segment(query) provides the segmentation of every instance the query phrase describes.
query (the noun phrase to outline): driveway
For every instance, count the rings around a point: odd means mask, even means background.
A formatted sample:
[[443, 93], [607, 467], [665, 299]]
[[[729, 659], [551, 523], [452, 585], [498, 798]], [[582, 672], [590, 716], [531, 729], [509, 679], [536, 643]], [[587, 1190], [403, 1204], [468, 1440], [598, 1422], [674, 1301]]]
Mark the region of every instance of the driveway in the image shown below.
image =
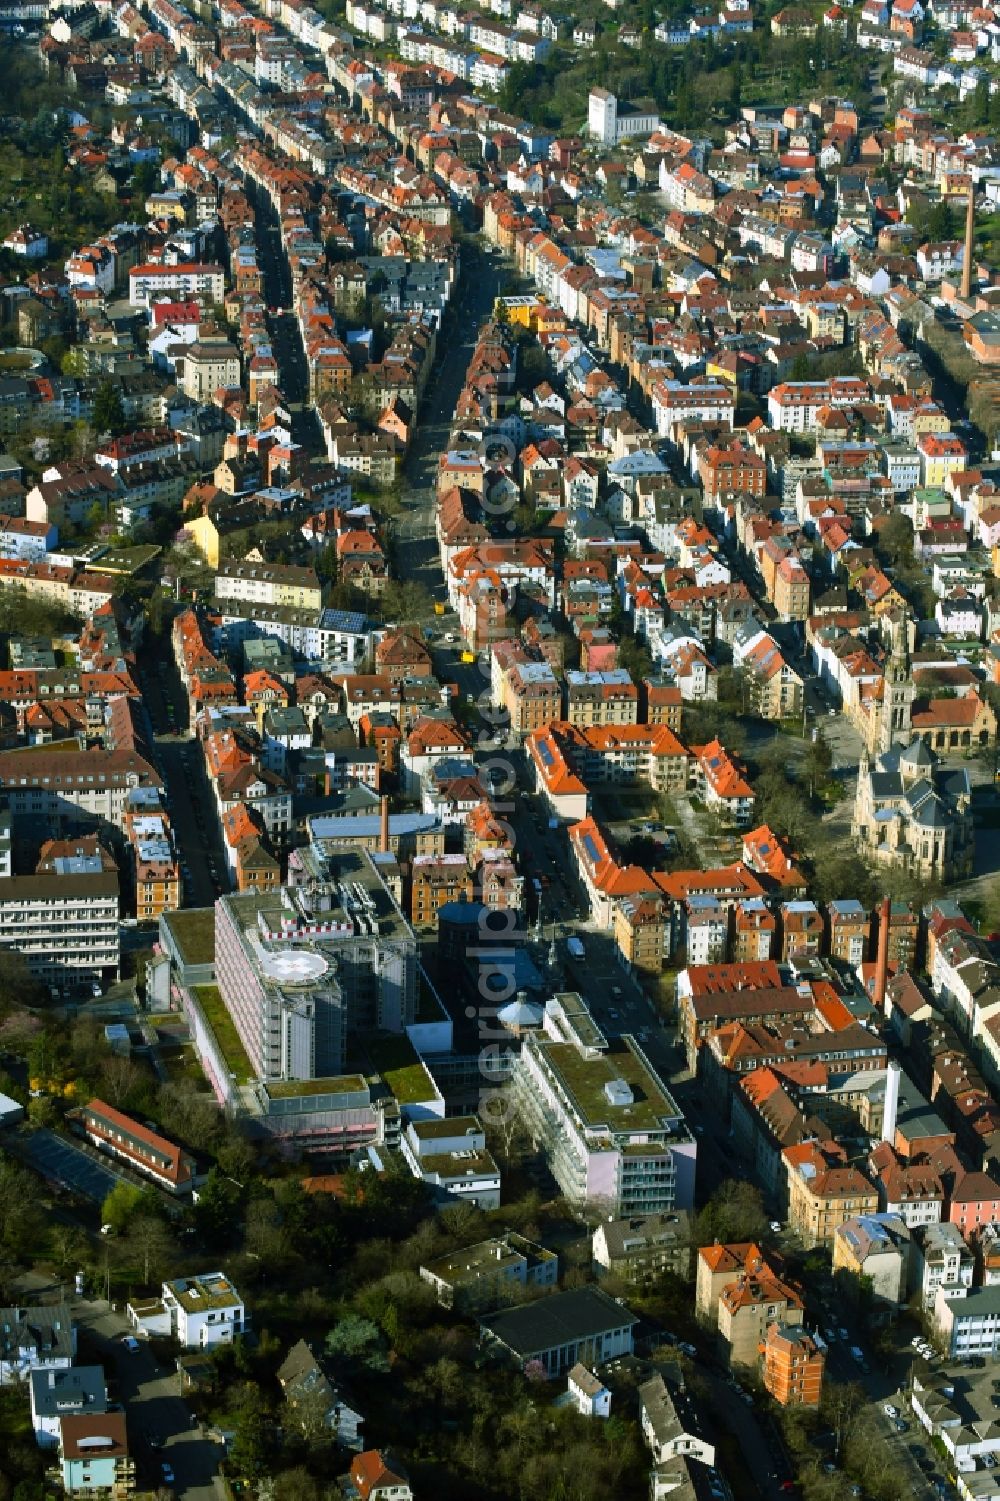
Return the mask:
[[[188, 1501], [222, 1501], [226, 1490], [219, 1474], [222, 1446], [208, 1438], [179, 1394], [179, 1375], [172, 1369], [159, 1364], [148, 1344], [141, 1343], [138, 1352], [130, 1353], [121, 1342], [121, 1335], [131, 1332], [125, 1317], [103, 1300], [74, 1299], [71, 1304], [80, 1344], [104, 1363], [106, 1371], [117, 1376], [118, 1398], [125, 1410], [130, 1444], [136, 1459], [138, 1485], [153, 1488], [161, 1481], [161, 1465], [166, 1461], [175, 1473], [174, 1494]], [[162, 1444], [162, 1448], [153, 1449], [150, 1439]]]

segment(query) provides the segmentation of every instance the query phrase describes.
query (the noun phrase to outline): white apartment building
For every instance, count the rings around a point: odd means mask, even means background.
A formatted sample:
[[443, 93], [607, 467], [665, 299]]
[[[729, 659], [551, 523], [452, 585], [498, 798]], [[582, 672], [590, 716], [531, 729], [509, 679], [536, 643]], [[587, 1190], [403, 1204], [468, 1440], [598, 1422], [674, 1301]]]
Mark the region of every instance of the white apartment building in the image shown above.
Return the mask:
[[982, 1357], [994, 1361], [1000, 1354], [1000, 1284], [984, 1286], [938, 1287], [932, 1317], [938, 1335], [948, 1358]]
[[215, 594], [218, 601], [237, 600], [243, 602], [293, 607], [319, 609], [322, 598], [321, 586], [314, 570], [306, 567], [237, 560], [226, 560], [221, 563], [215, 579]]
[[249, 1322], [243, 1301], [230, 1280], [219, 1270], [162, 1283], [161, 1297], [128, 1303], [127, 1310], [129, 1321], [138, 1332], [146, 1336], [154, 1335], [171, 1336], [185, 1349], [209, 1349], [232, 1342], [247, 1329]]
[[661, 437], [669, 437], [675, 424], [684, 421], [723, 423], [731, 429], [733, 425], [736, 399], [731, 388], [725, 382], [707, 382], [689, 385], [675, 380], [662, 380], [655, 384], [652, 391], [652, 401], [657, 434]]
[[99, 854], [55, 859], [53, 872], [0, 878], [0, 949], [9, 949], [21, 954], [33, 975], [46, 985], [72, 990], [119, 978], [119, 884], [117, 872], [104, 870]]
[[597, 1207], [614, 1216], [664, 1212], [693, 1206], [696, 1145], [676, 1104], [634, 1039], [626, 1036], [613, 1052], [579, 995], [565, 992], [547, 1003], [542, 1031], [527, 1035], [513, 1075], [514, 1097], [520, 1114], [535, 1143], [541, 1148], [563, 1193], [573, 1204]]
[[77, 824], [85, 820], [109, 823], [120, 829], [132, 789], [139, 787], [162, 788], [160, 776], [144, 758], [132, 750], [64, 751], [42, 747], [0, 753], [0, 788], [5, 794], [12, 817], [31, 817], [57, 832], [63, 823]]
[[245, 1330], [247, 1322], [243, 1300], [227, 1277], [220, 1270], [163, 1283], [162, 1299], [170, 1318], [172, 1331], [183, 1349], [208, 1348], [231, 1341]]
[[179, 301], [195, 297], [202, 297], [214, 302], [222, 301], [225, 289], [225, 274], [222, 266], [205, 263], [185, 263], [175, 264], [145, 263], [132, 268], [129, 273], [129, 300], [132, 305], [148, 306], [156, 294], [165, 293]]
[[299, 609], [294, 607], [237, 602], [230, 602], [220, 608], [222, 632], [227, 648], [251, 639], [271, 639], [282, 642], [307, 661], [329, 670], [353, 671], [366, 654], [370, 640], [370, 633], [366, 617], [358, 613], [331, 609]]
[[913, 1281], [920, 1292], [922, 1308], [928, 1312], [935, 1307], [938, 1291], [971, 1287], [976, 1261], [957, 1226], [945, 1222], [931, 1224], [914, 1236]]

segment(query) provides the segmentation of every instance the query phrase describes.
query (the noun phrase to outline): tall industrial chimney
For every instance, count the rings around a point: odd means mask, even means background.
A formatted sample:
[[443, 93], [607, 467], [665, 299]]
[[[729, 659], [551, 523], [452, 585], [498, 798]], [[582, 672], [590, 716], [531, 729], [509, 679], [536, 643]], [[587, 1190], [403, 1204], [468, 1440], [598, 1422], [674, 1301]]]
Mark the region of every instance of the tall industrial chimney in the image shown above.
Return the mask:
[[379, 849], [381, 853], [386, 854], [390, 853], [390, 831], [389, 808], [389, 797], [383, 794], [380, 800], [380, 832]]
[[884, 1014], [888, 974], [888, 953], [891, 910], [891, 900], [886, 896], [879, 906], [876, 965], [873, 1000], [876, 1009]]
[[971, 283], [974, 254], [975, 225], [974, 186], [970, 178], [970, 184], [968, 193], [964, 245], [964, 254], [960, 290], [963, 301], [967, 301], [971, 294]]
[[893, 1148], [894, 1144], [899, 1099], [901, 1072], [899, 1065], [894, 1062], [889, 1062], [887, 1071], [882, 1136], [881, 1140]]

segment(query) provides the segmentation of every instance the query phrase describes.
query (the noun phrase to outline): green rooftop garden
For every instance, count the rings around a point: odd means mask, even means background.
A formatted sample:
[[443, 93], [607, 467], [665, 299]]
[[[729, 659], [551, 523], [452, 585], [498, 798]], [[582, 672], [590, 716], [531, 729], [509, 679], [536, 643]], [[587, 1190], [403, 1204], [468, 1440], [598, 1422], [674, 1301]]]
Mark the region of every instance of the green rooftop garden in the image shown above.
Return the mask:
[[[662, 1129], [663, 1118], [678, 1118], [679, 1112], [662, 1085], [631, 1050], [623, 1046], [590, 1059], [585, 1058], [572, 1044], [550, 1043], [544, 1047], [545, 1055], [557, 1073], [587, 1124], [591, 1126], [607, 1125], [617, 1131]], [[633, 1098], [632, 1105], [610, 1105], [604, 1090], [605, 1083], [621, 1079], [631, 1087]]]
[[235, 1026], [225, 1006], [218, 987], [214, 985], [192, 986], [192, 993], [212, 1031], [230, 1073], [234, 1075], [238, 1083], [244, 1083], [254, 1076], [250, 1061]]
[[268, 1095], [273, 1099], [301, 1098], [316, 1095], [341, 1095], [364, 1090], [368, 1087], [365, 1078], [358, 1074], [302, 1080], [276, 1081], [266, 1081], [265, 1086]]
[[168, 915], [168, 927], [173, 936], [182, 961], [186, 965], [201, 965], [213, 963], [215, 954], [215, 913], [212, 907], [179, 910]]
[[368, 1049], [373, 1068], [381, 1077], [400, 1105], [415, 1104], [435, 1097], [436, 1091], [433, 1081], [408, 1038], [404, 1036], [387, 1036], [370, 1042]]

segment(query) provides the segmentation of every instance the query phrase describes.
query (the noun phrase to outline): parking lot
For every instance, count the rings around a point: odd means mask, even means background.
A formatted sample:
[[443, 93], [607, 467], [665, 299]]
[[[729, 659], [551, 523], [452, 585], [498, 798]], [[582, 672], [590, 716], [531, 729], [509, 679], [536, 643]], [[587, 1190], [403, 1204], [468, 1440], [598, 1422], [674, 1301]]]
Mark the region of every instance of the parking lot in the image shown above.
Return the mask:
[[117, 1171], [112, 1164], [98, 1161], [82, 1148], [59, 1137], [45, 1128], [19, 1135], [16, 1139], [16, 1154], [47, 1179], [100, 1204], [119, 1183], [134, 1181], [127, 1173]]

